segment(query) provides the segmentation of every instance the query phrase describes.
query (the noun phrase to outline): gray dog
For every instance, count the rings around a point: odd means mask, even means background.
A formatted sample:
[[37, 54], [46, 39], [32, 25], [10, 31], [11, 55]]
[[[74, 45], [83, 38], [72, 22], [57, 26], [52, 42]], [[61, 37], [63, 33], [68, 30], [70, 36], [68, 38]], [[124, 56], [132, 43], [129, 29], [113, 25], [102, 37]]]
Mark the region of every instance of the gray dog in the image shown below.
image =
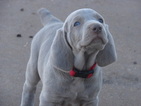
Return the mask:
[[27, 67], [26, 76], [26, 80], [24, 84], [22, 96], [21, 106], [34, 106], [34, 96], [36, 89], [37, 83], [41, 80], [43, 85], [42, 90], [40, 96], [40, 106], [98, 106], [98, 98], [99, 92], [101, 88], [102, 82], [102, 76], [101, 67], [106, 66], [114, 62], [117, 59], [114, 43], [112, 36], [109, 31], [108, 26], [104, 21], [103, 17], [95, 11], [91, 9], [83, 8], [85, 9], [80, 9], [75, 11], [68, 16], [64, 23], [52, 15], [48, 10], [44, 9], [40, 9], [39, 12], [42, 22], [44, 26], [37, 34], [32, 41], [30, 58]]

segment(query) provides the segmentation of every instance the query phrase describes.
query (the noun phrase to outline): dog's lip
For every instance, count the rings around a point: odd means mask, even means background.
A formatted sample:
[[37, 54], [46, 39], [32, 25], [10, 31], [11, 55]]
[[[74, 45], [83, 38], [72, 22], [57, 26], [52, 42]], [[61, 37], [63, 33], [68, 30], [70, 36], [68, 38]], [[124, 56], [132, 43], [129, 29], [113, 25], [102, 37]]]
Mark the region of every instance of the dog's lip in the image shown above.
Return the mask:
[[82, 42], [81, 41], [79, 45], [81, 46], [79, 47], [85, 47], [91, 45], [93, 43], [99, 43], [103, 45], [105, 45], [107, 42], [107, 40], [100, 37], [95, 37], [97, 38], [93, 38], [92, 40], [86, 42], [86, 43]]
[[90, 45], [92, 43], [96, 43], [94, 42], [99, 43], [105, 44], [104, 40], [100, 37], [97, 37], [93, 39], [89, 44]]

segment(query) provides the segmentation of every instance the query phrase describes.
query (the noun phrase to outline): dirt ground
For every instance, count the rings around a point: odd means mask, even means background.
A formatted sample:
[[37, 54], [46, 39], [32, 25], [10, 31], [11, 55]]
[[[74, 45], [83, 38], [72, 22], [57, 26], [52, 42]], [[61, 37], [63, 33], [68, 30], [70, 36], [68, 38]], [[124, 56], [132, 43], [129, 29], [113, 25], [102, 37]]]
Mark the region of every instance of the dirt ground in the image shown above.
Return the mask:
[[[64, 21], [68, 14], [77, 9], [82, 8], [91, 8], [99, 12], [105, 18], [106, 22], [109, 26], [115, 41], [118, 58], [117, 62], [103, 68], [103, 86], [100, 95], [100, 99], [99, 106], [141, 106], [141, 1], [139, 0], [0, 0], [0, 106], [19, 106], [21, 98], [22, 89], [25, 78], [25, 74], [26, 66], [29, 56], [30, 50], [30, 46], [32, 39], [31, 37], [33, 36], [43, 27], [36, 12], [40, 8], [44, 7], [51, 11], [54, 15]], [[35, 106], [38, 106], [39, 100], [39, 95], [41, 88], [41, 83], [39, 83], [37, 91]]]

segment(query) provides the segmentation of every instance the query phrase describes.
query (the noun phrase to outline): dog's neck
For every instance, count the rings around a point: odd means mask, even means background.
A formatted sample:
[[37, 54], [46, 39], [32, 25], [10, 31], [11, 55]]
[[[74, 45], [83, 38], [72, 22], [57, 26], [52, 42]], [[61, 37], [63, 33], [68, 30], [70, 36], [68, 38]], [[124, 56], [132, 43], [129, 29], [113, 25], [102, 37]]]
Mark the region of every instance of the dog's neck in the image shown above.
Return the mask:
[[65, 40], [69, 48], [73, 51], [74, 57], [74, 67], [80, 70], [87, 70], [91, 68], [89, 67], [91, 67], [96, 63], [95, 59], [96, 61], [96, 56], [98, 52], [97, 50], [93, 50], [93, 52], [89, 54], [87, 50], [86, 52], [86, 50], [82, 48], [81, 50], [77, 50], [77, 48], [73, 47], [69, 42], [67, 36], [66, 35], [68, 34], [65, 34]]
[[95, 52], [91, 54], [87, 54], [87, 52], [82, 50], [78, 52], [74, 52], [75, 57], [74, 62], [74, 67], [75, 67], [80, 70], [88, 70], [92, 65], [93, 67], [93, 63], [94, 64], [96, 60], [96, 56], [98, 52], [99, 51], [95, 51]]

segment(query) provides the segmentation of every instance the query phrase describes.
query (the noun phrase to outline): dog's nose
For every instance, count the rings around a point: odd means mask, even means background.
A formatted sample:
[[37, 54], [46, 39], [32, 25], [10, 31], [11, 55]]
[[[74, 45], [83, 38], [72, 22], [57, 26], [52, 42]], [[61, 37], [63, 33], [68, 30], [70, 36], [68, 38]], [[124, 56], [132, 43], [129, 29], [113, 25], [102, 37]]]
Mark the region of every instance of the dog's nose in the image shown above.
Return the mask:
[[98, 33], [100, 33], [102, 31], [102, 27], [100, 25], [96, 24], [95, 26], [94, 24], [92, 28], [93, 32]]

